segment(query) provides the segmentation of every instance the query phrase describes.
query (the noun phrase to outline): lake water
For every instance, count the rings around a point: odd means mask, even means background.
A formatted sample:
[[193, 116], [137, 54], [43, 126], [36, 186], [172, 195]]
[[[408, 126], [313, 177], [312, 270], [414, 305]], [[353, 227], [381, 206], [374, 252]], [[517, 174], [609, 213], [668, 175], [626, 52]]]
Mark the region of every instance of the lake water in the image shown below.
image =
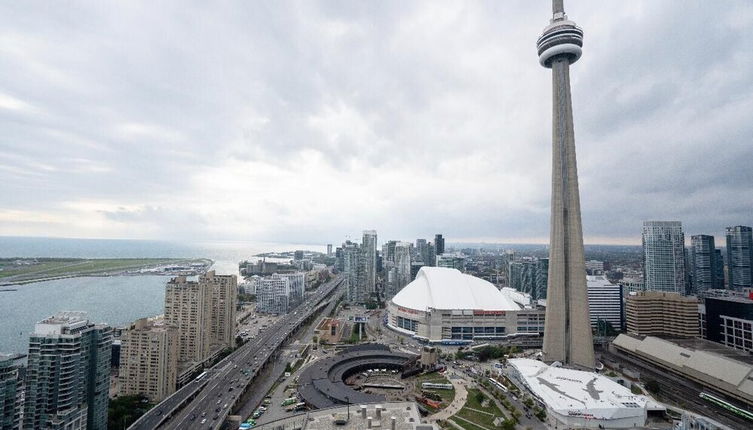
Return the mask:
[[[121, 276], [117, 277], [94, 277], [72, 278], [8, 287], [18, 291], [0, 292], [0, 353], [26, 353], [28, 346], [28, 334], [33, 331], [35, 323], [59, 311], [72, 310], [87, 312], [91, 321], [107, 323], [112, 326], [121, 326], [139, 318], [161, 314], [163, 310], [165, 284], [170, 277], [158, 276]], [[325, 251], [324, 245], [307, 245], [239, 242], [235, 241], [219, 242], [176, 243], [156, 241], [64, 239], [10, 237], [0, 237], [0, 257], [139, 258], [209, 258], [215, 261], [213, 268], [219, 274], [238, 274], [238, 262], [262, 252], [275, 252], [302, 249], [316, 251]]]

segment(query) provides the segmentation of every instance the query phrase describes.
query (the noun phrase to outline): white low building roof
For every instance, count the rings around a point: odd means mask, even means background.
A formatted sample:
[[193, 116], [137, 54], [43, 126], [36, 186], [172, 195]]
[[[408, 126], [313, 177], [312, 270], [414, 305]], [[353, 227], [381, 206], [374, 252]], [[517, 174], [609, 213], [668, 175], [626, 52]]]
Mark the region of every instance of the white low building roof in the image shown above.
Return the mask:
[[393, 297], [392, 302], [396, 305], [417, 310], [425, 311], [430, 308], [437, 309], [457, 309], [480, 310], [511, 311], [522, 309], [512, 299], [501, 292], [490, 282], [470, 275], [464, 274], [456, 269], [436, 267], [421, 267], [415, 279]]
[[629, 389], [606, 377], [597, 373], [549, 366], [541, 361], [529, 359], [509, 359], [508, 363], [518, 372], [531, 392], [551, 409], [562, 415], [588, 416], [594, 419], [606, 420], [645, 416], [648, 398], [641, 395], [634, 395]]
[[[695, 349], [678, 344], [679, 341], [672, 341], [651, 336], [642, 339], [629, 335], [621, 334], [612, 342], [615, 346], [631, 352], [645, 355], [687, 374], [701, 375], [716, 384], [730, 384], [725, 389], [738, 389], [740, 397], [753, 398], [753, 364], [737, 359], [733, 356], [725, 356], [714, 352], [701, 349]], [[706, 341], [699, 340], [700, 347]], [[730, 348], [728, 353], [738, 352]], [[741, 354], [743, 358], [747, 358], [747, 354]], [[729, 348], [718, 346], [721, 350]]]

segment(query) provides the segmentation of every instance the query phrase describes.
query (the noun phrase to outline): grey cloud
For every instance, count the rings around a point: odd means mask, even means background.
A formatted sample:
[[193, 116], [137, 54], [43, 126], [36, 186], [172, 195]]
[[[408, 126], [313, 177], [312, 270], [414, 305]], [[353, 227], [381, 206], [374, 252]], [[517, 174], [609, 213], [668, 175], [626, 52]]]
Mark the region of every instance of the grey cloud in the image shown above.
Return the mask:
[[[156, 237], [200, 230], [211, 239], [217, 223], [236, 222], [239, 232], [261, 240], [324, 241], [369, 226], [396, 238], [441, 231], [456, 238], [548, 238], [550, 138], [550, 75], [537, 64], [534, 44], [551, 11], [545, 2], [288, 2], [241, 3], [130, 2], [123, 4], [46, 4], [11, 2], [0, 4], [0, 94], [23, 101], [34, 110], [0, 109], [0, 209], [60, 213], [73, 202], [101, 202], [108, 208], [97, 212], [115, 224], [150, 224]], [[567, 13], [587, 31], [584, 58], [571, 68], [585, 233], [590, 236], [638, 237], [642, 219], [668, 217], [684, 220], [692, 232], [717, 232], [727, 224], [751, 224], [751, 138], [753, 134], [753, 54], [745, 43], [753, 39], [752, 5], [742, 1], [717, 4], [676, 1], [599, 2], [567, 0]], [[270, 177], [247, 186], [247, 195], [226, 197], [250, 202], [224, 215], [199, 199], [213, 192], [195, 178], [208, 169], [222, 170], [232, 163], [275, 166], [281, 173], [294, 174], [315, 161], [311, 153], [320, 154], [325, 163], [321, 176], [342, 178], [333, 189], [312, 190], [303, 176], [299, 189], [280, 192], [279, 200], [253, 200], [254, 190], [276, 187], [282, 178]], [[292, 221], [298, 193], [339, 193], [353, 183], [378, 196], [379, 209], [364, 207], [326, 217]], [[35, 226], [38, 235], [60, 235], [69, 233]], [[463, 184], [481, 199], [472, 203], [458, 183]], [[516, 202], [504, 199], [524, 187], [527, 191]], [[434, 196], [429, 182], [447, 192]], [[416, 188], [412, 194], [384, 187]], [[104, 228], [100, 235], [118, 234]]]

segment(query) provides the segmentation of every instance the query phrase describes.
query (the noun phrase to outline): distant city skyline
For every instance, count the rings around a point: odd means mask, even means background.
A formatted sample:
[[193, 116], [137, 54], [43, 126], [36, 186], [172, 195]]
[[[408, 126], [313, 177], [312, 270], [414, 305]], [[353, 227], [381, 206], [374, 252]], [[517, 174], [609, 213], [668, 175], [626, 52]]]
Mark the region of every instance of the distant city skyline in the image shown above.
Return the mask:
[[[548, 77], [539, 71], [532, 50], [549, 2], [424, 2], [344, 3], [334, 7], [328, 2], [211, 5], [174, 3], [97, 5], [13, 2], [0, 5], [4, 36], [0, 41], [0, 121], [3, 131], [0, 160], [0, 234], [21, 236], [211, 240], [239, 239], [263, 242], [328, 243], [365, 227], [377, 229], [384, 238], [427, 237], [439, 230], [452, 242], [546, 243], [549, 229], [549, 134], [539, 121], [550, 114]], [[578, 149], [585, 243], [640, 243], [640, 225], [645, 219], [681, 219], [688, 235], [711, 234], [722, 245], [726, 226], [752, 225], [751, 136], [753, 132], [753, 53], [746, 45], [753, 37], [753, 5], [749, 2], [702, 3], [639, 1], [613, 3], [572, 0], [567, 9], [589, 33], [588, 54], [572, 84]]]

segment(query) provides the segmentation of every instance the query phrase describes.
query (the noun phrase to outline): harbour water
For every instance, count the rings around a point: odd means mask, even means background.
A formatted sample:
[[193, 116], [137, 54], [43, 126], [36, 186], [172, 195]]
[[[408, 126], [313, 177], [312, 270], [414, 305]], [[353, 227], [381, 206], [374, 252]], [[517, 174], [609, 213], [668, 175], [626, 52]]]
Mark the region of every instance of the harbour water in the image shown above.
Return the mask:
[[[116, 327], [124, 325], [136, 319], [162, 313], [164, 301], [164, 286], [170, 277], [158, 276], [120, 276], [116, 277], [93, 277], [71, 278], [13, 286], [16, 291], [0, 292], [0, 353], [26, 353], [28, 346], [28, 337], [36, 322], [59, 311], [67, 310], [86, 311], [93, 322], [104, 322]], [[213, 269], [222, 274], [238, 274], [238, 262], [259, 253], [303, 249], [315, 251], [324, 251], [325, 246], [265, 243], [251, 243], [234, 241], [222, 242], [200, 242], [187, 244], [155, 241], [28, 238], [19, 237], [0, 237], [0, 257], [138, 258], [209, 258], [215, 261]]]

